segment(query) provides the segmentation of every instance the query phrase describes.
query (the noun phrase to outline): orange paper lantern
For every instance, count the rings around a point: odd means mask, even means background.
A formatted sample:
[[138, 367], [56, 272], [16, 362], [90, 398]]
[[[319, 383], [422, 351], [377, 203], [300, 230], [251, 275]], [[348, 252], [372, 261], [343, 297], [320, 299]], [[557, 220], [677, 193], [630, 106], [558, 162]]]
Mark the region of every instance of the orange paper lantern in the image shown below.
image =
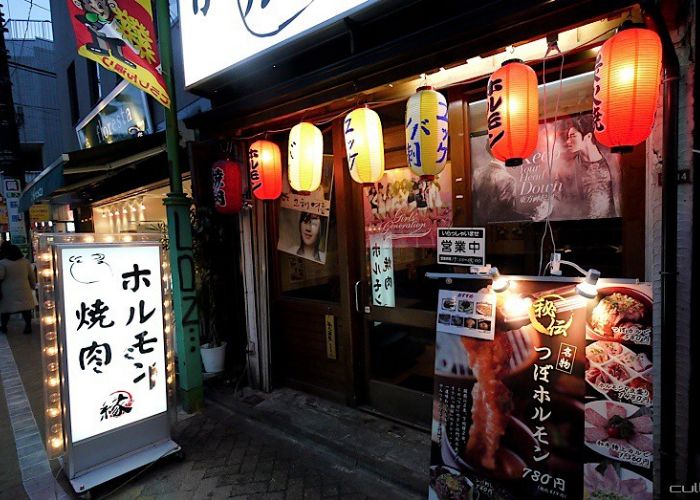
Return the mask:
[[282, 188], [282, 165], [281, 154], [279, 146], [271, 141], [263, 140], [258, 140], [251, 145], [249, 149], [251, 192], [259, 199], [264, 200], [274, 200], [280, 196]]
[[523, 164], [523, 159], [533, 154], [538, 140], [538, 93], [537, 78], [534, 70], [517, 59], [504, 61], [501, 67], [489, 79], [487, 90], [487, 119], [489, 147], [493, 156], [497, 159], [504, 162], [506, 166], [517, 166]]
[[593, 105], [594, 133], [597, 140], [615, 152], [626, 152], [645, 140], [651, 132], [659, 95], [662, 63], [662, 48], [659, 36], [653, 31], [630, 24], [628, 28], [624, 25], [619, 32], [604, 43], [599, 52], [595, 63]]

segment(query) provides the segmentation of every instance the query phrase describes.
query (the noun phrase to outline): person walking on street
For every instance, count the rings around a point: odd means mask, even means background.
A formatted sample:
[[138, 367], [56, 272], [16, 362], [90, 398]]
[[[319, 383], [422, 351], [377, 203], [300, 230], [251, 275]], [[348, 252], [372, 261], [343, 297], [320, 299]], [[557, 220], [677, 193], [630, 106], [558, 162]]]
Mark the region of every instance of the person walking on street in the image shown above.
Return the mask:
[[14, 245], [8, 245], [3, 248], [3, 254], [0, 263], [0, 329], [1, 333], [7, 333], [7, 327], [11, 314], [21, 312], [25, 325], [24, 334], [32, 334], [32, 327], [31, 323], [32, 311], [36, 305], [33, 290], [36, 284], [35, 276], [30, 263], [23, 255], [20, 249]]

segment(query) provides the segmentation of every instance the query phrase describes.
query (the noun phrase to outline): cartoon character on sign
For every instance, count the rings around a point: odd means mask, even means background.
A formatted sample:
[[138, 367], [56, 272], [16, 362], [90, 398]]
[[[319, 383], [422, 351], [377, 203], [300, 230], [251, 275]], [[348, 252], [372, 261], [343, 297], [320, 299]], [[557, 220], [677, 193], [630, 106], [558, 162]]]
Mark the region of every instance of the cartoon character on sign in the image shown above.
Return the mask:
[[138, 54], [138, 50], [124, 37], [122, 28], [116, 16], [118, 9], [117, 3], [113, 0], [73, 0], [73, 4], [85, 13], [75, 17], [84, 24], [92, 37], [92, 42], [85, 45], [87, 50], [100, 55], [110, 55], [132, 68], [136, 68], [136, 65], [127, 59], [122, 52], [122, 47], [127, 44], [133, 52]]
[[94, 253], [88, 256], [76, 255], [69, 257], [69, 262], [71, 263], [69, 271], [71, 276], [76, 282], [84, 284], [90, 284], [99, 282], [111, 278], [112, 274], [111, 266], [105, 260], [105, 255], [101, 253]]
[[273, 36], [280, 32], [284, 29], [298, 17], [312, 4], [314, 0], [238, 0], [238, 4], [241, 17], [247, 30], [253, 35], [257, 37], [266, 37]]

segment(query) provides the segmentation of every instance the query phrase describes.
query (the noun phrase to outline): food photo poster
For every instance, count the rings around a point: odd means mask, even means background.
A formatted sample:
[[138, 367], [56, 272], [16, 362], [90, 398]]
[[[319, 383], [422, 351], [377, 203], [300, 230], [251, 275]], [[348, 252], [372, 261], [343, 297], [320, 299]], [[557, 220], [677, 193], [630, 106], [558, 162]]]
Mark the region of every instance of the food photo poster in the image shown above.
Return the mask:
[[575, 293], [576, 280], [515, 279], [506, 292], [494, 295], [487, 280], [464, 280], [452, 289], [474, 294], [493, 293], [496, 304], [494, 340], [487, 340], [437, 331], [429, 499], [588, 499], [609, 498], [643, 500], [653, 498], [652, 470], [653, 462], [652, 290], [650, 284], [607, 281], [600, 285], [596, 299], [585, 299]]

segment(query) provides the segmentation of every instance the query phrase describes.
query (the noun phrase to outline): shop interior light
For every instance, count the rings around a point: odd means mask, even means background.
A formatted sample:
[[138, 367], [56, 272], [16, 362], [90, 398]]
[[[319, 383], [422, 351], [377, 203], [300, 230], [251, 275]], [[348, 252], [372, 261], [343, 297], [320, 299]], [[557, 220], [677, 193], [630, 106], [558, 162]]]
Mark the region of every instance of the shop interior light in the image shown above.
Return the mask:
[[501, 293], [507, 290], [510, 285], [510, 281], [505, 277], [501, 275], [497, 267], [492, 267], [490, 273], [492, 280], [492, 287], [493, 291], [497, 293]]

